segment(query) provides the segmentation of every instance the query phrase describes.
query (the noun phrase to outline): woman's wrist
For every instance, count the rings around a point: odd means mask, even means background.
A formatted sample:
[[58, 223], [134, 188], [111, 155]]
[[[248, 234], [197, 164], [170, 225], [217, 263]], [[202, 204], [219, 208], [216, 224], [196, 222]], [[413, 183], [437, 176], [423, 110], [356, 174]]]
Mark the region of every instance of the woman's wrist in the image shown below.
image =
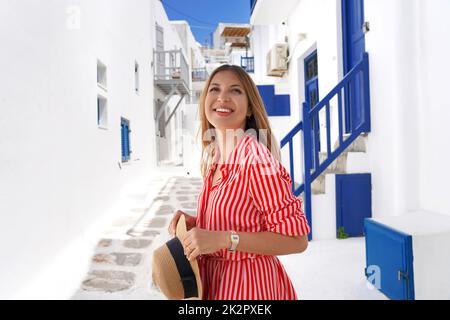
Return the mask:
[[229, 249], [231, 246], [231, 232], [229, 231], [223, 231], [222, 233], [221, 231], [222, 244], [221, 249]]

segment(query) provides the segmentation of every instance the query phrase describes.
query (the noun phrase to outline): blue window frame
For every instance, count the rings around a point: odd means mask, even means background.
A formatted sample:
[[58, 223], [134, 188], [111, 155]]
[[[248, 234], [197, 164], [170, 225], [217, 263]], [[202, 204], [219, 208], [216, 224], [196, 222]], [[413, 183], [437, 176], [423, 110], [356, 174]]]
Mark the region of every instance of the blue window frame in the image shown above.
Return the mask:
[[130, 160], [130, 152], [131, 154], [130, 148], [130, 144], [129, 133], [131, 132], [129, 128], [130, 126], [129, 120], [125, 119], [126, 118], [121, 118], [121, 144], [122, 162], [126, 162]]

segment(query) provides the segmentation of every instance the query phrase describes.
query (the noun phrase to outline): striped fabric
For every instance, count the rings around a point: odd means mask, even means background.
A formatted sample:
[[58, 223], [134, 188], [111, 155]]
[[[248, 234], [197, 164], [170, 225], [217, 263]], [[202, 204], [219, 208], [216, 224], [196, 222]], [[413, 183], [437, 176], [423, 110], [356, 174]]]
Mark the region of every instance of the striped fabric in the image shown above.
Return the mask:
[[[253, 136], [247, 134], [238, 143], [224, 164], [218, 164], [219, 154], [217, 153], [212, 165], [205, 178], [203, 188], [198, 199], [197, 227], [213, 231], [259, 232], [268, 231], [290, 236], [298, 236], [307, 235], [310, 231], [306, 218], [301, 209], [301, 201], [292, 194], [290, 176], [280, 162], [275, 159], [267, 148]], [[290, 280], [278, 258], [274, 256], [267, 256], [237, 251], [231, 254], [226, 248], [211, 254], [203, 255], [198, 258], [203, 285], [204, 299], [225, 300], [296, 300], [297, 296]], [[222, 176], [211, 186], [215, 168], [221, 170]]]

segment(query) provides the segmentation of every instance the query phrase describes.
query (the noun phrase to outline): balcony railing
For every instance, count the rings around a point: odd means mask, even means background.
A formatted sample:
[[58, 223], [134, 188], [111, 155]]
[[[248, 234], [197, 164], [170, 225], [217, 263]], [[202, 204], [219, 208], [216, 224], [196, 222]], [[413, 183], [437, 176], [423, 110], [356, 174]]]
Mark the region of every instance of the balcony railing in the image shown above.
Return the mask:
[[254, 57], [241, 57], [241, 66], [246, 72], [250, 73], [254, 73]]
[[190, 82], [189, 67], [183, 54], [181, 49], [179, 50], [154, 51], [154, 73], [155, 81], [157, 85], [161, 85], [175, 83], [180, 84], [188, 90]]
[[228, 56], [206, 56], [205, 59], [206, 63], [230, 63], [230, 57]]
[[207, 77], [208, 79], [208, 74], [205, 66], [202, 68], [193, 68], [192, 71], [192, 81], [197, 82], [202, 81], [206, 81]]

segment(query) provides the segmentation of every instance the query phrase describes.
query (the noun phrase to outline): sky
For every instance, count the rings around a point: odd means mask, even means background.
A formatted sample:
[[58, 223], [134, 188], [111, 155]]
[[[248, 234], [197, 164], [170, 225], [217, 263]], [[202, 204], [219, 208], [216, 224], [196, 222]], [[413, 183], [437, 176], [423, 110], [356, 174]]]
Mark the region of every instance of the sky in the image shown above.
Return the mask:
[[196, 40], [203, 45], [207, 43], [210, 44], [211, 38], [211, 33], [215, 31], [219, 22], [230, 23], [249, 23], [250, 17], [250, 0], [162, 0], [166, 12], [170, 20], [186, 20], [189, 24]]

